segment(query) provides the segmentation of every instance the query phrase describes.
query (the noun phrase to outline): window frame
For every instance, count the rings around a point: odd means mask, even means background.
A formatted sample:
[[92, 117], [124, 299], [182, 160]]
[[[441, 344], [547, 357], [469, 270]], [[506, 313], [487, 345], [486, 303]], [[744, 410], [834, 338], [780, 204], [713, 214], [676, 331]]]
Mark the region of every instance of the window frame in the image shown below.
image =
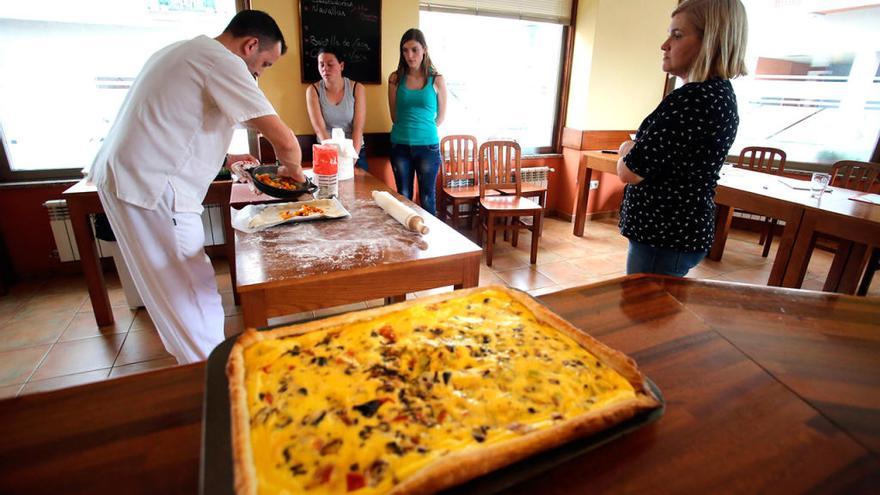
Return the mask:
[[[576, 23], [578, 0], [572, 0], [570, 20], [568, 24], [562, 24], [560, 59], [560, 69], [557, 75], [557, 96], [551, 135], [551, 141], [549, 145], [532, 147], [523, 147], [521, 151], [523, 156], [535, 156], [557, 154], [562, 154], [562, 132], [567, 114], [574, 43], [574, 27]], [[439, 10], [420, 7], [419, 11], [434, 12]], [[502, 16], [494, 16], [486, 14], [485, 17], [510, 18]], [[457, 15], [477, 15], [462, 12]]]
[[[36, 181], [60, 180], [79, 179], [83, 177], [82, 170], [91, 164], [86, 163], [79, 167], [72, 168], [68, 168], [29, 170], [12, 170], [6, 148], [7, 148], [6, 137], [2, 127], [0, 127], [0, 183], [10, 183]], [[252, 8], [250, 0], [235, 0], [236, 12]], [[251, 136], [252, 131], [248, 130], [251, 154], [254, 154], [255, 149], [254, 144], [256, 141], [255, 136]]]

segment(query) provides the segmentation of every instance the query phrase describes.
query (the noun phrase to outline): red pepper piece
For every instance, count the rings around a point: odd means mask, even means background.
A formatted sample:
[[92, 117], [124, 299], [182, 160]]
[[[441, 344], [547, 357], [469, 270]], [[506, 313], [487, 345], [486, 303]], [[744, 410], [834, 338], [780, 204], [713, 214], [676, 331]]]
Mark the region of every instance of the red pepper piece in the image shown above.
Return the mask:
[[362, 474], [355, 472], [348, 472], [346, 476], [346, 481], [347, 491], [351, 492], [357, 490], [366, 486], [366, 482], [365, 478]]

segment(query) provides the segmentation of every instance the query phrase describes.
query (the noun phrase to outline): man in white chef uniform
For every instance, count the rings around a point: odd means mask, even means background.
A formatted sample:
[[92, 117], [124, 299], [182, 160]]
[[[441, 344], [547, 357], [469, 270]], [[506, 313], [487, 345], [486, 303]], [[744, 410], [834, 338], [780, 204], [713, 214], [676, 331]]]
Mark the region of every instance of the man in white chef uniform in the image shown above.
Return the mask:
[[[260, 131], [273, 146], [283, 168], [279, 172], [302, 182], [301, 151], [293, 132], [283, 123], [255, 81], [258, 76], [287, 52], [283, 36], [275, 21], [265, 12], [249, 10], [236, 14], [222, 34], [213, 39], [205, 36], [176, 43], [156, 52], [144, 66], [128, 94], [90, 172], [132, 278], [167, 350], [182, 364], [206, 359], [212, 349], [223, 340], [224, 313], [212, 266], [204, 251], [204, 233], [201, 218], [202, 202], [226, 155], [235, 126], [241, 123]], [[248, 155], [226, 156], [228, 163], [244, 159], [254, 160]]]

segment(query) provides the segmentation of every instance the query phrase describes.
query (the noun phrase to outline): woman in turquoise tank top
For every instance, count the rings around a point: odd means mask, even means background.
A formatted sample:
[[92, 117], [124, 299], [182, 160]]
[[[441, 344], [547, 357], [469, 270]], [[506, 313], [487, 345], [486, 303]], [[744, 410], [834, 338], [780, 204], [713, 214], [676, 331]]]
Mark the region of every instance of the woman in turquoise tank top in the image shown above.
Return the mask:
[[422, 207], [431, 214], [435, 214], [436, 179], [441, 162], [439, 147], [439, 136], [437, 128], [445, 117], [446, 91], [445, 79], [437, 71], [430, 60], [424, 35], [420, 30], [413, 28], [405, 32], [401, 39], [399, 64], [398, 69], [389, 76], [389, 107], [393, 124], [391, 134], [391, 163], [398, 193], [412, 200], [414, 178], [418, 179], [419, 201]]

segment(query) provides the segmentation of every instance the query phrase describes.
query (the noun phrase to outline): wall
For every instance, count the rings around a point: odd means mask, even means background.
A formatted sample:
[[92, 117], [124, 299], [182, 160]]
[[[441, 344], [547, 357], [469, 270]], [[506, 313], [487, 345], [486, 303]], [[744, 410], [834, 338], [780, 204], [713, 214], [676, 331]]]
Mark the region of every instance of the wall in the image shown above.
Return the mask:
[[[565, 126], [583, 131], [596, 130], [634, 130], [662, 99], [665, 76], [661, 69], [661, 45], [665, 39], [670, 19], [670, 14], [677, 4], [677, 0], [579, 0], [578, 7], [570, 93]], [[581, 156], [579, 150], [565, 149], [563, 166], [560, 171], [559, 214], [564, 217], [573, 214], [578, 162]], [[617, 211], [622, 195], [623, 184], [612, 174], [596, 173], [592, 178], [601, 180], [599, 189], [591, 192], [589, 213]]]
[[[301, 82], [301, 56], [299, 2], [294, 0], [251, 0], [252, 8], [266, 11], [277, 21], [289, 46], [287, 54], [261, 76], [260, 86], [285, 122], [296, 134], [314, 134], [308, 119], [305, 103], [306, 84]], [[381, 14], [382, 64], [383, 84], [365, 84], [367, 103], [367, 115], [364, 132], [390, 132], [391, 122], [387, 100], [387, 76], [397, 68], [400, 36], [410, 27], [418, 27], [419, 17], [419, 2], [415, 0], [383, 0]]]

